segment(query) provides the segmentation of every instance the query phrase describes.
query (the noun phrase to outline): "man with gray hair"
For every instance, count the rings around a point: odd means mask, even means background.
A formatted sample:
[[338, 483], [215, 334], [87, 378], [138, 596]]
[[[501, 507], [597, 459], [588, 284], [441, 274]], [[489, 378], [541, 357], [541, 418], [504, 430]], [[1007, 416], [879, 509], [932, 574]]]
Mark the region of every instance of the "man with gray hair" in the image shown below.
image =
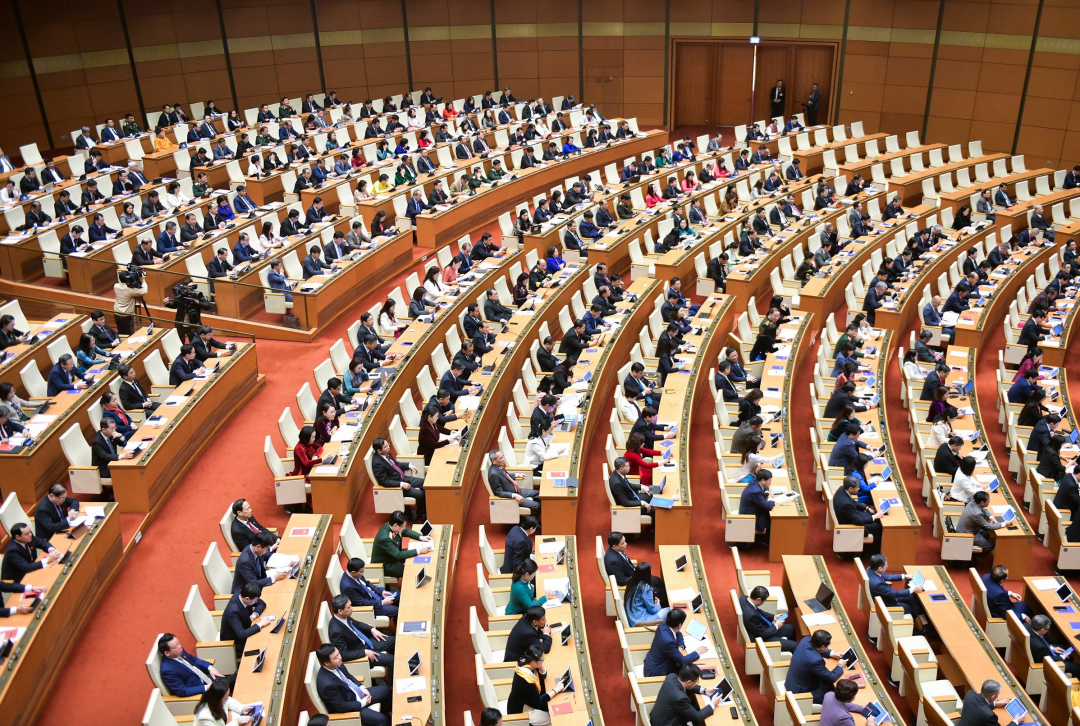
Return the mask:
[[1006, 525], [999, 522], [987, 512], [990, 500], [989, 493], [985, 491], [977, 491], [965, 506], [960, 517], [957, 529], [959, 533], [974, 534], [974, 545], [982, 549], [983, 554], [992, 551], [996, 543], [990, 538], [988, 531], [999, 529]]
[[75, 140], [75, 145], [77, 149], [90, 149], [95, 145], [95, 141], [90, 134], [91, 130], [88, 126], [83, 126], [80, 134]]
[[887, 284], [883, 281], [879, 280], [868, 290], [864, 300], [863, 310], [867, 316], [867, 321], [872, 327], [876, 322], [876, 310], [882, 306], [882, 299], [886, 295]]
[[531, 488], [524, 488], [517, 482], [524, 481], [525, 477], [523, 474], [512, 474], [507, 471], [505, 454], [498, 450], [491, 450], [488, 455], [490, 463], [488, 470], [488, 480], [492, 491], [497, 497], [513, 499], [518, 502], [519, 507], [527, 508], [533, 516], [539, 516], [539, 491]]
[[1042, 230], [1044, 239], [1052, 243], [1055, 238], [1055, 233], [1050, 222], [1043, 214], [1043, 208], [1041, 204], [1036, 204], [1033, 209], [1029, 222], [1029, 227], [1034, 230]]
[[1001, 687], [1000, 683], [989, 678], [982, 685], [978, 693], [973, 689], [968, 690], [964, 697], [963, 702], [961, 716], [956, 726], [998, 726], [999, 720], [993, 709], [1006, 706], [1007, 700], [997, 700]]
[[888, 221], [892, 219], [901, 217], [904, 213], [902, 206], [902, 198], [898, 195], [894, 195], [890, 201], [886, 206], [882, 213], [882, 221]]
[[649, 503], [652, 497], [651, 493], [639, 483], [632, 483], [628, 478], [630, 467], [630, 461], [623, 457], [617, 457], [614, 462], [614, 470], [609, 476], [608, 484], [616, 504], [622, 507], [631, 507], [640, 506], [642, 514], [651, 514], [653, 508]]
[[1080, 664], [1063, 658], [1064, 648], [1051, 644], [1047, 638], [1052, 624], [1050, 618], [1043, 614], [1033, 616], [1027, 627], [1029, 631], [1029, 643], [1031, 655], [1034, 662], [1041, 665], [1046, 657], [1058, 663], [1069, 677], [1080, 677]]

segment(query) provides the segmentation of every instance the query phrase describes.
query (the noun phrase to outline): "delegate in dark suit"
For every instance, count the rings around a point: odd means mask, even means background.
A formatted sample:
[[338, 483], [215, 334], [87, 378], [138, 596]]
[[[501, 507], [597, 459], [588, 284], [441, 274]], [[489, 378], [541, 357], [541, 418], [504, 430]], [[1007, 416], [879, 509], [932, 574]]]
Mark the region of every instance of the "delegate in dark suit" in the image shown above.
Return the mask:
[[608, 484], [612, 494], [618, 506], [625, 507], [641, 506], [642, 511], [646, 511], [643, 505], [651, 500], [651, 494], [639, 485], [635, 486], [624, 476], [617, 471], [613, 471], [609, 476]]
[[224, 610], [221, 618], [220, 641], [233, 641], [237, 659], [241, 658], [247, 639], [260, 632], [261, 628], [252, 622], [253, 618], [262, 614], [266, 607], [266, 603], [260, 599], [250, 606], [243, 603], [239, 593], [234, 593]]
[[243, 552], [252, 542], [255, 536], [260, 532], [266, 532], [272, 536], [276, 542], [279, 538], [258, 522], [254, 516], [250, 516], [246, 521], [239, 518], [234, 518], [230, 528], [231, 535], [233, 539], [233, 543], [239, 552]]
[[530, 558], [533, 548], [531, 540], [523, 528], [519, 525], [515, 525], [506, 536], [503, 560], [500, 570], [501, 574], [511, 574], [521, 563]]
[[398, 611], [398, 606], [384, 604], [383, 598], [388, 591], [381, 587], [370, 582], [364, 577], [355, 577], [350, 573], [346, 572], [342, 576], [340, 583], [340, 593], [347, 596], [354, 607], [372, 607], [375, 615], [396, 618]]
[[679, 631], [675, 631], [665, 623], [657, 627], [648, 653], [644, 662], [644, 673], [645, 677], [664, 676], [671, 674], [677, 674], [682, 665], [695, 661], [700, 655], [697, 650], [689, 651], [684, 655], [681, 651], [686, 649], [683, 633]]
[[20, 583], [24, 575], [43, 568], [43, 562], [37, 560], [39, 551], [47, 552], [55, 549], [45, 540], [33, 534], [29, 543], [24, 544], [11, 538], [7, 547], [0, 570], [0, 579]]
[[269, 558], [271, 553], [268, 549], [262, 556], [258, 555], [248, 546], [241, 553], [235, 564], [234, 576], [232, 586], [234, 596], [246, 582], [253, 582], [261, 587], [271, 586], [275, 581], [273, 577], [268, 576], [266, 568], [266, 562]]
[[1031, 657], [1034, 662], [1042, 664], [1047, 657], [1059, 664], [1069, 677], [1075, 678], [1080, 675], [1080, 664], [1075, 663], [1071, 659], [1063, 660], [1062, 656], [1054, 651], [1052, 645], [1044, 636], [1037, 633], [1029, 624], [1025, 624], [1030, 637], [1029, 641]]
[[337, 617], [332, 617], [328, 627], [328, 634], [331, 642], [340, 652], [344, 661], [356, 660], [364, 657], [366, 649], [379, 653], [376, 665], [387, 668], [389, 673], [393, 671], [394, 658], [393, 654], [395, 637], [389, 636], [383, 640], [377, 640], [372, 633], [372, 626], [350, 617], [347, 622]]
[[78, 501], [68, 496], [63, 503], [59, 505], [54, 504], [47, 494], [35, 511], [34, 517], [35, 527], [35, 535], [46, 542], [56, 533], [67, 530], [70, 526], [67, 518], [70, 511], [79, 509]]
[[956, 722], [956, 726], [998, 726], [1000, 722], [990, 703], [975, 689], [969, 689], [964, 696], [960, 720]]
[[793, 693], [812, 693], [813, 703], [821, 703], [825, 694], [845, 670], [841, 664], [830, 670], [825, 663], [824, 655], [811, 646], [811, 637], [807, 636], [800, 641], [792, 655], [784, 688]]
[[558, 358], [554, 354], [542, 346], [537, 351], [537, 362], [539, 363], [541, 372], [553, 372], [557, 366], [559, 362]]
[[760, 638], [766, 642], [774, 642], [779, 641], [783, 652], [793, 652], [798, 644], [793, 639], [795, 635], [795, 629], [793, 624], [785, 622], [780, 626], [775, 625], [772, 614], [755, 606], [745, 594], [740, 599], [743, 624], [749, 638], [754, 639]]
[[834, 513], [839, 524], [863, 525], [865, 534], [874, 536], [874, 542], [867, 547], [866, 551], [872, 554], [880, 552], [883, 526], [880, 520], [875, 520], [872, 514], [867, 511], [867, 505], [852, 498], [844, 488], [840, 486], [833, 496], [833, 503]]
[[651, 726], [684, 726], [688, 723], [703, 723], [713, 712], [712, 703], [707, 703], [704, 708], [698, 709], [691, 697], [691, 693], [700, 694], [705, 691], [699, 683], [689, 691], [680, 682], [677, 674], [672, 673], [667, 675], [658, 693], [649, 716]]
[[[163, 657], [161, 661], [160, 674], [162, 682], [172, 696], [187, 697], [201, 695], [206, 689], [207, 684], [190, 669], [178, 662], [179, 659]], [[180, 657], [205, 674], [209, 678], [210, 663], [200, 659], [184, 651]]]
[[[361, 704], [354, 689], [358, 691], [362, 688], [367, 692], [371, 699], [369, 706], [387, 701], [392, 697], [392, 689], [388, 686], [374, 686], [364, 687], [345, 667], [339, 667], [334, 672], [322, 666], [318, 672], [316, 683], [317, 691], [329, 713], [346, 713], [359, 711], [362, 726], [390, 726], [391, 720], [389, 715], [381, 713]], [[342, 679], [347, 679], [352, 685], [352, 689]]]
[[528, 612], [514, 625], [507, 638], [503, 656], [504, 662], [512, 662], [516, 663], [518, 658], [533, 644], [539, 645], [545, 653], [550, 652], [552, 644], [552, 636], [533, 626], [529, 619]]

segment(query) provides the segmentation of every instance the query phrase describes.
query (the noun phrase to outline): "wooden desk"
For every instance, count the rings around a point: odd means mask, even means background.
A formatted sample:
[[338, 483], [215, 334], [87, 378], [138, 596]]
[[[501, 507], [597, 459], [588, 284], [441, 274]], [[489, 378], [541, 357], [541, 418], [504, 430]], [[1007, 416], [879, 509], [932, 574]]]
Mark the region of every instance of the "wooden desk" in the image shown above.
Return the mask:
[[[746, 726], [756, 726], [758, 720], [752, 710], [739, 676], [734, 666], [735, 660], [727, 645], [717, 614], [717, 610], [698, 545], [664, 545], [659, 548], [659, 554], [665, 586], [669, 592], [690, 589], [702, 595], [704, 605], [701, 612], [696, 614], [686, 609], [687, 619], [682, 628], [684, 634], [690, 621], [694, 620], [706, 626], [707, 630], [702, 642], [709, 644], [718, 657], [697, 659], [693, 663], [702, 668], [714, 668], [718, 675], [716, 682], [709, 681], [704, 683], [705, 687], [712, 688], [722, 678], [726, 678], [732, 687], [731, 700], [716, 710], [705, 722], [709, 726], [721, 724], [742, 724]], [[679, 572], [675, 565], [675, 560], [684, 555], [689, 563]], [[738, 717], [732, 717], [730, 707], [733, 703]], [[655, 677], [649, 680], [662, 683], [663, 677]]]
[[218, 369], [207, 378], [188, 381], [176, 387], [157, 410], [152, 421], [148, 419], [132, 434], [128, 443], [146, 442], [144, 449], [131, 458], [110, 463], [114, 494], [122, 512], [152, 512], [163, 504], [188, 467], [196, 461], [204, 448], [210, 444], [216, 434], [265, 381], [265, 376], [259, 376], [255, 344], [240, 343], [232, 356], [213, 359]]
[[[990, 494], [990, 508], [1000, 515], [1005, 507], [1011, 507], [1017, 514], [1017, 527], [1014, 531], [1003, 528], [993, 531], [996, 543], [993, 553], [993, 563], [1007, 566], [1013, 578], [1023, 577], [1028, 571], [1035, 534], [1022, 514], [1020, 504], [1016, 501], [1008, 484], [1010, 479], [1002, 473], [992, 452], [975, 469], [975, 476], [996, 477], [1000, 485]], [[974, 378], [976, 350], [952, 344], [947, 351], [945, 362], [953, 369], [947, 383], [960, 389], [970, 380]], [[987, 420], [981, 410], [978, 395], [970, 395], [964, 398], [950, 394], [946, 402], [960, 410], [970, 407], [973, 412], [973, 418], [969, 419], [965, 416], [958, 418], [954, 430], [979, 430], [981, 440], [986, 441], [985, 433], [981, 430]], [[929, 403], [916, 401], [911, 404], [911, 415], [914, 421], [925, 421]], [[974, 447], [969, 439], [960, 454], [965, 455]], [[924, 458], [928, 456], [932, 459], [932, 452], [924, 449]], [[930, 496], [931, 506], [936, 507], [934, 497]], [[995, 419], [991, 413], [990, 422]]]
[[[512, 398], [512, 388], [530, 354], [528, 342], [537, 336], [541, 323], [555, 324], [559, 311], [582, 286], [584, 280], [593, 273], [584, 259], [578, 267], [568, 266], [555, 275], [551, 281], [561, 284], [558, 288], [542, 287], [533, 314], [515, 314], [507, 324], [508, 330], [497, 334], [495, 367], [491, 373], [472, 377], [471, 381], [480, 381], [483, 387], [474, 417], [470, 423], [470, 435], [464, 447], [448, 446], [436, 451], [427, 470], [425, 489], [429, 513], [434, 512], [439, 521], [461, 526], [464, 520], [465, 508], [470, 500], [473, 488], [481, 477], [480, 468], [490, 464], [485, 452], [506, 420], [507, 402]], [[567, 493], [576, 499], [576, 491]], [[513, 344], [507, 353], [506, 344]]]
[[[395, 721], [403, 721], [403, 715], [411, 714], [415, 723], [445, 724], [445, 668], [448, 654], [444, 649], [446, 626], [446, 603], [457, 559], [452, 525], [434, 526], [431, 532], [433, 551], [406, 561], [401, 579], [400, 600], [395, 637], [395, 662], [392, 676], [395, 683], [410, 677], [409, 659], [414, 652], [419, 653], [421, 664], [416, 676], [425, 678], [425, 687], [421, 690], [401, 694], [394, 688], [392, 707]], [[419, 621], [427, 623], [424, 631], [405, 632], [404, 624]], [[416, 588], [417, 575], [422, 568], [431, 581], [420, 588]], [[420, 695], [422, 701], [410, 703], [408, 699]]]
[[[984, 190], [988, 189], [992, 190], [992, 197], [1001, 183], [1006, 184], [1007, 192], [1012, 199], [1016, 199], [1015, 188], [1016, 184], [1022, 181], [1028, 181], [1044, 174], [1053, 174], [1049, 169], [1039, 168], [1022, 172], [1016, 172], [1005, 176], [995, 177], [983, 182], [976, 182], [973, 186], [961, 188], [950, 192], [943, 192], [939, 194], [940, 208], [951, 208], [955, 213], [964, 204], [971, 206], [970, 199], [973, 194], [980, 194]], [[996, 211], [1000, 212], [1004, 208], [996, 207]]]
[[[933, 580], [937, 587], [936, 591], [919, 593], [919, 601], [933, 626], [941, 643], [940, 652], [936, 652], [940, 677], [950, 680], [958, 690], [979, 690], [985, 680], [992, 679], [1001, 684], [1000, 700], [1022, 699], [1029, 713], [1029, 721], [1045, 726], [1049, 724], [1021, 686], [980, 627], [955, 586], [946, 566], [907, 565], [903, 568], [907, 574], [922, 573], [927, 580]], [[1000, 722], [1008, 723], [1012, 720], [1004, 708], [994, 709]], [[944, 600], [934, 601], [932, 595], [946, 595]]]
[[[607, 334], [578, 361], [574, 368], [574, 378], [578, 381], [591, 374], [585, 390], [571, 392], [584, 397], [580, 411], [581, 420], [569, 431], [555, 430], [552, 445], [565, 444], [571, 447], [568, 455], [547, 460], [544, 465], [545, 474], [536, 488], [540, 491], [546, 534], [575, 534], [577, 521], [578, 487], [554, 487], [551, 472], [565, 472], [580, 484], [588, 478], [584, 469], [588, 448], [600, 437], [608, 420], [603, 416], [609, 412], [606, 405], [616, 387], [621, 387], [622, 381], [618, 379], [618, 370], [629, 355], [629, 351], [638, 341], [638, 334], [654, 309], [653, 302], [663, 288], [661, 281], [639, 278], [625, 292], [639, 296], [635, 303], [621, 302], [616, 305], [622, 314], [622, 322], [616, 329]], [[607, 486], [606, 480], [596, 485]]]
[[[88, 416], [89, 409], [107, 391], [116, 373], [108, 370], [108, 363], [101, 363], [89, 369], [87, 374], [95, 376], [95, 384], [81, 390], [66, 391], [48, 398], [52, 403], [44, 414], [35, 415], [23, 425], [36, 432], [34, 445], [17, 453], [0, 453], [0, 464], [9, 477], [5, 491], [14, 491], [21, 502], [36, 502], [42, 499], [50, 485], [64, 480], [68, 465], [60, 444], [60, 436], [74, 423], [78, 424], [87, 440], [96, 434], [98, 427]], [[126, 353], [124, 362], [142, 368], [139, 364], [155, 349], [159, 348], [164, 331], [159, 329], [151, 338], [145, 337], [145, 329], [134, 340], [127, 339], [111, 351]]]
[[[649, 152], [658, 145], [662, 145], [667, 132], [654, 130], [645, 135], [598, 150], [588, 150], [557, 163], [549, 163], [543, 168], [537, 167], [514, 171], [520, 178], [511, 182], [504, 181], [494, 188], [482, 187], [482, 193], [474, 197], [458, 197], [459, 203], [445, 210], [434, 213], [427, 212], [415, 218], [417, 244], [422, 247], [436, 248], [448, 241], [455, 240], [475, 227], [478, 220], [489, 216], [496, 210], [514, 208], [521, 202], [531, 200], [536, 193], [545, 192], [568, 177], [581, 175], [593, 171], [602, 171], [604, 166], [610, 163], [620, 163], [624, 158]], [[477, 204], [484, 199], [485, 205]]]
[[[895, 193], [900, 196], [904, 205], [914, 204], [922, 200], [922, 182], [927, 179], [935, 180], [942, 175], [950, 175], [961, 168], [971, 168], [981, 164], [991, 164], [994, 160], [1008, 158], [1008, 154], [998, 153], [992, 153], [977, 157], [973, 157], [957, 162], [949, 162], [937, 167], [930, 167], [922, 171], [912, 172], [900, 178], [893, 178], [889, 180], [889, 198]], [[935, 190], [937, 185], [935, 181]]]
[[930, 284], [931, 295], [936, 294], [939, 275], [947, 272], [958, 258], [973, 246], [981, 246], [988, 234], [992, 233], [992, 227], [988, 225], [973, 233], [951, 230], [943, 231], [946, 238], [934, 245], [918, 260], [912, 261], [915, 271], [912, 276], [896, 282], [893, 289], [897, 293], [897, 297], [884, 303], [876, 312], [875, 321], [876, 328], [902, 332], [908, 329], [916, 319], [922, 321], [922, 311], [920, 305], [924, 288]]
[[[993, 294], [993, 298], [988, 304], [966, 310], [962, 313], [955, 327], [956, 333], [952, 343], [962, 346], [975, 347], [982, 341], [987, 331], [998, 325], [1008, 313], [1009, 301], [1013, 300], [1034, 269], [1056, 254], [1058, 249], [1056, 245], [1046, 244], [1040, 247], [1030, 245], [1013, 252], [1007, 262], [989, 273], [989, 284], [980, 285], [979, 290], [981, 295]], [[1027, 320], [1026, 311], [1022, 311], [1024, 319]]]
[[[553, 633], [553, 643], [544, 659], [549, 679], [556, 679], [569, 668], [574, 680], [575, 691], [561, 693], [550, 700], [549, 709], [565, 708], [567, 703], [571, 709], [568, 713], [552, 713], [552, 726], [585, 726], [590, 722], [597, 726], [603, 726], [603, 717], [594, 687], [595, 681], [588, 644], [575, 536], [563, 536], [537, 535], [535, 560], [540, 569], [536, 576], [538, 594], [545, 591], [549, 580], [561, 581], [564, 586], [568, 579], [570, 589], [573, 593], [573, 602], [546, 609], [548, 622], [559, 622], [571, 625], [572, 635], [564, 646], [557, 632]], [[540, 552], [541, 547], [549, 548], [566, 546], [565, 565], [557, 565], [558, 549], [553, 552]]]
[[1035, 196], [1026, 201], [1020, 200], [1010, 207], [998, 209], [995, 218], [995, 227], [1000, 230], [1009, 225], [1014, 235], [1029, 227], [1028, 219], [1035, 206], [1042, 206], [1044, 215], [1047, 219], [1052, 221], [1051, 213], [1052, 207], [1058, 204], [1068, 204], [1069, 200], [1080, 194], [1080, 188], [1056, 190], [1047, 195]]
[[45, 596], [34, 613], [3, 618], [0, 631], [10, 627], [26, 628], [25, 632], [0, 671], [0, 723], [4, 726], [32, 723], [45, 704], [71, 650], [79, 640], [82, 629], [121, 561], [123, 550], [118, 506], [110, 503], [104, 505], [105, 517], [96, 521], [89, 531], [73, 541], [63, 532], [50, 539], [52, 545], [63, 552], [71, 551], [71, 560], [65, 565], [53, 565], [26, 575], [22, 583], [46, 588]]
[[821, 173], [824, 167], [823, 157], [825, 150], [835, 150], [839, 155], [844, 147], [855, 145], [857, 152], [862, 151], [861, 156], [865, 156], [865, 146], [867, 142], [875, 140], [882, 141], [890, 135], [885, 133], [876, 133], [838, 141], [834, 141], [826, 145], [812, 147], [807, 150], [793, 149], [792, 158], [800, 160], [800, 167], [805, 175], [810, 176]]
[[[695, 348], [693, 353], [680, 353], [676, 360], [684, 363], [682, 370], [668, 374], [658, 408], [657, 422], [678, 426], [676, 440], [659, 442], [659, 448], [669, 448], [673, 452], [665, 464], [653, 470], [654, 486], [665, 477], [674, 475], [658, 496], [675, 501], [671, 509], [654, 508], [654, 545], [688, 545], [690, 541], [690, 519], [693, 505], [690, 475], [691, 441], [691, 423], [694, 411], [701, 405], [699, 396], [703, 393], [708, 397], [708, 378], [711, 374], [711, 363], [716, 360], [727, 338], [721, 331], [731, 329], [734, 319], [734, 298], [720, 293], [714, 293], [705, 300], [692, 323], [701, 330], [698, 334], [684, 335], [683, 340]], [[654, 355], [657, 351], [642, 351]]]
[[[800, 299], [799, 308], [824, 316], [840, 307], [844, 299], [846, 286], [874, 251], [883, 249], [888, 242], [906, 233], [906, 226], [891, 220], [887, 222], [875, 222], [869, 234], [855, 239], [822, 270], [825, 276], [816, 275], [810, 278], [799, 293]], [[923, 205], [910, 210], [920, 222], [928, 216], [933, 208]]]
[[400, 399], [407, 389], [415, 396], [416, 392], [411, 389], [414, 379], [425, 366], [430, 366], [432, 353], [436, 346], [443, 344], [448, 328], [458, 325], [458, 317], [482, 290], [491, 286], [496, 276], [503, 274], [514, 261], [522, 261], [522, 255], [511, 253], [501, 258], [487, 261], [479, 266], [479, 276], [465, 289], [454, 297], [443, 300], [444, 305], [432, 324], [415, 321], [392, 344], [387, 353], [399, 356], [385, 366], [396, 369], [390, 380], [385, 382], [376, 395], [367, 399], [369, 406], [362, 414], [360, 431], [347, 446], [342, 446], [346, 454], [334, 465], [315, 467], [310, 474], [312, 505], [315, 511], [330, 513], [335, 522], [340, 522], [347, 513], [355, 512], [357, 499], [367, 479], [363, 459], [376, 437], [384, 437], [397, 408]]
[[[877, 674], [865, 652], [858, 636], [854, 631], [839, 596], [834, 597], [830, 612], [835, 622], [828, 624], [808, 626], [803, 622], [803, 617], [814, 614], [805, 604], [806, 600], [815, 599], [819, 586], [824, 584], [836, 594], [836, 588], [824, 559], [821, 555], [784, 555], [783, 560], [784, 573], [783, 588], [788, 604], [790, 619], [796, 626], [798, 638], [806, 637], [818, 630], [825, 630], [833, 637], [829, 647], [833, 651], [842, 653], [853, 647], [858, 657], [853, 669], [846, 671], [842, 678], [860, 672], [867, 686], [859, 690], [853, 702], [864, 706], [875, 701], [890, 713], [892, 724], [902, 723], [897, 710], [884, 686], [884, 681]], [[858, 724], [862, 722], [861, 716], [855, 716]], [[830, 661], [827, 665], [835, 667], [835, 662]]]
[[936, 149], [946, 150], [946, 144], [934, 143], [909, 148], [894, 152], [887, 152], [874, 157], [865, 157], [853, 162], [847, 162], [839, 166], [839, 174], [851, 178], [856, 174], [860, 174], [865, 178], [870, 178], [873, 165], [881, 164], [887, 177], [892, 176], [892, 170], [891, 161], [908, 159], [910, 168], [910, 157], [924, 154]]
[[[1055, 582], [1057, 586], [1070, 584], [1070, 589], [1074, 589], [1075, 585], [1069, 583], [1066, 578], [1056, 575], [1048, 575], [1044, 577], [1024, 577], [1025, 590], [1023, 600], [1034, 613], [1048, 615], [1056, 632], [1049, 635], [1064, 636], [1059, 642], [1066, 642], [1062, 647], [1068, 648], [1075, 645], [1080, 629], [1074, 627], [1073, 623], [1080, 622], [1080, 600], [1075, 593], [1064, 603], [1054, 589], [1040, 589], [1038, 585], [1040, 581]], [[1073, 662], [1079, 661], [1075, 651], [1069, 659]]]
[[[791, 426], [791, 409], [802, 397], [792, 389], [796, 371], [807, 359], [813, 347], [813, 340], [806, 341], [805, 337], [811, 329], [813, 314], [793, 311], [797, 315], [779, 328], [777, 338], [777, 351], [766, 356], [759, 386], [764, 396], [760, 402], [763, 414], [775, 413], [784, 410], [780, 420], [785, 444], [781, 446], [784, 459], [783, 468], [787, 478], [787, 487], [800, 495], [788, 501], [776, 504], [771, 512], [769, 562], [778, 562], [789, 555], [802, 555], [805, 546], [808, 511], [793, 454], [794, 443], [797, 439]], [[781, 478], [776, 484], [783, 487]], [[780, 348], [785, 344], [790, 348]]]
[[34, 361], [39, 372], [47, 379], [49, 371], [55, 363], [51, 358], [47, 349], [48, 344], [62, 337], [66, 338], [72, 350], [76, 349], [82, 333], [82, 324], [87, 320], [87, 316], [70, 313], [63, 313], [55, 316], [46, 322], [32, 324], [24, 333], [34, 336], [45, 336], [39, 339], [35, 337], [33, 342], [7, 347], [0, 355], [0, 375], [15, 387], [16, 395], [25, 399], [30, 398], [19, 373], [29, 361]]
[[265, 649], [264, 667], [260, 673], [252, 673], [256, 656], [244, 656], [237, 665], [233, 697], [245, 704], [261, 702], [265, 709], [265, 723], [292, 723], [298, 718], [305, 670], [317, 624], [319, 603], [325, 599], [326, 581], [324, 576], [334, 549], [329, 515], [294, 514], [280, 532], [281, 538], [277, 552], [283, 555], [297, 555], [304, 564], [297, 579], [285, 579], [263, 589], [261, 598], [266, 604], [265, 614], [272, 614], [287, 620], [286, 625], [276, 634], [267, 627], [246, 640], [246, 650]]

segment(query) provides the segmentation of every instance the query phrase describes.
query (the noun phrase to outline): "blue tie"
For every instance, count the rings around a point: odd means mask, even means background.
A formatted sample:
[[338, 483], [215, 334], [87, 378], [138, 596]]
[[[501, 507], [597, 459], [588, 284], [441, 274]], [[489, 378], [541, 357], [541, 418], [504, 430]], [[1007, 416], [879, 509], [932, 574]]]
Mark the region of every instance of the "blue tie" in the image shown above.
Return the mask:
[[351, 619], [346, 619], [346, 622], [350, 628], [359, 638], [364, 645], [366, 649], [374, 650], [373, 644], [356, 626]]
[[641, 502], [641, 500], [630, 484], [627, 478], [623, 476], [624, 481], [634, 497], [636, 501]]

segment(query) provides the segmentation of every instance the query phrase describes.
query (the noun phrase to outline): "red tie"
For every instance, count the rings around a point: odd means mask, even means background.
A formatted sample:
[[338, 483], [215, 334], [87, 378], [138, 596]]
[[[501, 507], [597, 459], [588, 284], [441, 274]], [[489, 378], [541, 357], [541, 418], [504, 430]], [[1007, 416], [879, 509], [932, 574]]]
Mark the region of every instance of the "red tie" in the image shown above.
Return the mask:
[[516, 491], [520, 493], [520, 488], [513, 476], [509, 475], [505, 467], [503, 467], [504, 474], [505, 474], [514, 486]]

